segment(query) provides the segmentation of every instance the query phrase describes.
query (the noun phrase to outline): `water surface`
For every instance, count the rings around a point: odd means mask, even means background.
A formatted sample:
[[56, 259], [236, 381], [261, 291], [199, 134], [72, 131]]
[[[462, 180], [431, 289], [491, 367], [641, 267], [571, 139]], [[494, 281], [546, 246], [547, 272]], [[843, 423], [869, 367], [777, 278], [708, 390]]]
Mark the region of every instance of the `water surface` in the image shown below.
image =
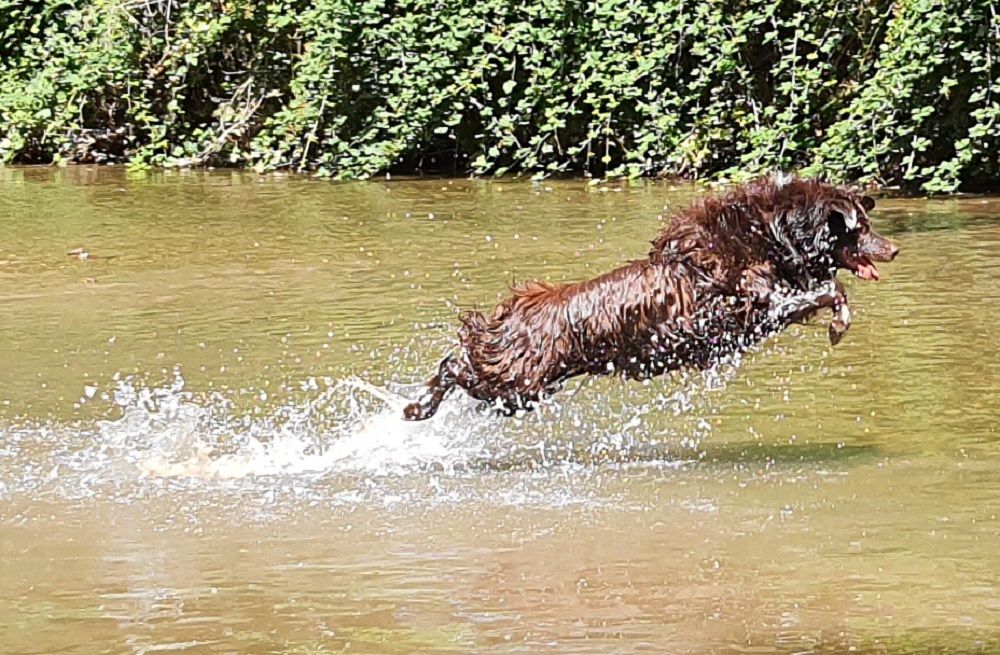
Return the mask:
[[186, 652], [550, 653], [827, 653], [996, 652], [1000, 647], [1000, 444], [999, 437], [1000, 201], [979, 198], [881, 201], [874, 224], [904, 249], [877, 285], [848, 279], [856, 323], [836, 350], [827, 345], [824, 325], [797, 327], [707, 374], [671, 376], [644, 385], [605, 379], [575, 382], [554, 403], [521, 420], [497, 420], [456, 395], [432, 422], [403, 425], [394, 408], [450, 348], [458, 309], [490, 306], [514, 279], [576, 280], [641, 256], [668, 213], [703, 191], [659, 182], [597, 189], [578, 182], [525, 183], [424, 180], [346, 185], [239, 173], [160, 173], [133, 179], [114, 169], [0, 169], [0, 541], [0, 642], [5, 653]]

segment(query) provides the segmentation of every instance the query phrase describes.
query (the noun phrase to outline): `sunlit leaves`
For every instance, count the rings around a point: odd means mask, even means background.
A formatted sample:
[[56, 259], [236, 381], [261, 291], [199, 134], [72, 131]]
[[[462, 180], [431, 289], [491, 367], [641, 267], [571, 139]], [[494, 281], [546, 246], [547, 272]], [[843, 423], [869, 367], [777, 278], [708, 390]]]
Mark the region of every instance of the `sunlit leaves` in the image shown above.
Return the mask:
[[604, 177], [665, 174], [741, 178], [774, 168], [801, 168], [835, 178], [902, 184], [935, 192], [997, 181], [1000, 132], [1000, 71], [996, 63], [1000, 31], [993, 1], [770, 1], [594, 0], [589, 2], [482, 0], [235, 0], [139, 2], [120, 0], [0, 2], [0, 160], [131, 161], [134, 166], [222, 164], [307, 171], [330, 177], [361, 178], [392, 170], [487, 175], [511, 172], [542, 176], [565, 172]]

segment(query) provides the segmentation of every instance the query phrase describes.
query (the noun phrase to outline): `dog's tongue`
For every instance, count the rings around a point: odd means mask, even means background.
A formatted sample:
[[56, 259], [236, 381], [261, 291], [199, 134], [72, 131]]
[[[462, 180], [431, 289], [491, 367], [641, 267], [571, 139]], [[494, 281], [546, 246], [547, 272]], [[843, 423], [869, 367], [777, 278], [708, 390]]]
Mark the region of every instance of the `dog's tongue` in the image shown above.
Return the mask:
[[859, 277], [865, 280], [872, 281], [879, 281], [879, 273], [877, 267], [866, 258], [862, 258], [854, 272]]

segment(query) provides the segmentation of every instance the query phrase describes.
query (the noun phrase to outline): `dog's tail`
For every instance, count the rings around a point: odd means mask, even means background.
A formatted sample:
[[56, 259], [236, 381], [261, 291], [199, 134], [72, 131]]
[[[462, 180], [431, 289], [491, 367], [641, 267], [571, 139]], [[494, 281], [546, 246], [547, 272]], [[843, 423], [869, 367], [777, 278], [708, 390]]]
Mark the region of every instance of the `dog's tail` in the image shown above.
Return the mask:
[[428, 419], [436, 413], [440, 404], [446, 396], [460, 381], [464, 367], [459, 359], [453, 355], [449, 355], [440, 363], [437, 374], [427, 382], [424, 392], [418, 400], [404, 407], [404, 419], [410, 421], [419, 421]]

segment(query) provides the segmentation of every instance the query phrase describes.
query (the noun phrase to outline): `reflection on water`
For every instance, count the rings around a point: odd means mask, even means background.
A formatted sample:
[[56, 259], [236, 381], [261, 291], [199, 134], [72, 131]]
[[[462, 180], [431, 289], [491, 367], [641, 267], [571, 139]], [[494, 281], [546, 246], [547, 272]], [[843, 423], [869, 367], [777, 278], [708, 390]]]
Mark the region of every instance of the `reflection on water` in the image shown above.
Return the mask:
[[9, 653], [90, 652], [553, 652], [826, 653], [995, 652], [1000, 649], [998, 374], [1000, 202], [980, 198], [880, 202], [875, 225], [898, 240], [904, 252], [878, 285], [848, 280], [856, 322], [840, 347], [830, 350], [821, 327], [796, 328], [714, 371], [626, 384], [606, 379], [575, 381], [551, 403], [519, 421], [494, 418], [456, 394], [432, 422], [400, 422], [399, 406], [450, 346], [458, 308], [490, 306], [513, 278], [578, 279], [642, 254], [666, 213], [699, 191], [656, 183], [597, 190], [578, 182], [498, 183], [429, 180], [339, 185], [294, 178], [180, 173], [131, 180], [113, 169], [0, 169], [0, 539], [0, 642]]

